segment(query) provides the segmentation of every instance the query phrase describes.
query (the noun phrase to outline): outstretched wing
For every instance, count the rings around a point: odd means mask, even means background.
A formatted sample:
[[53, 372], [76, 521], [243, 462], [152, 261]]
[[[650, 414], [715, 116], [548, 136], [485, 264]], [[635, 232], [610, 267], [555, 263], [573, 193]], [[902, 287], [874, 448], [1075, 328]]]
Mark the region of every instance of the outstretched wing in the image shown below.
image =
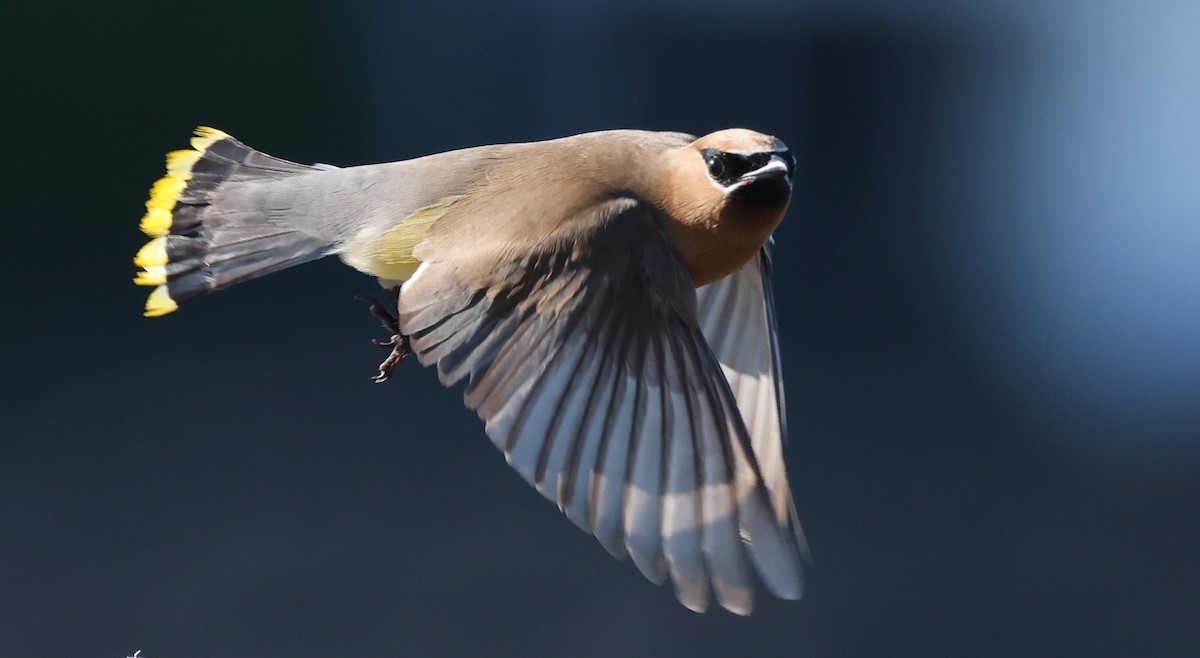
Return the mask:
[[771, 259], [772, 241], [763, 246], [757, 257], [729, 276], [697, 289], [697, 307], [699, 326], [717, 358], [733, 392], [749, 433], [756, 458], [771, 496], [773, 510], [779, 523], [792, 521], [803, 550], [803, 540], [795, 515], [782, 450], [786, 437], [786, 418], [776, 318], [771, 282]]
[[487, 434], [523, 476], [618, 558], [628, 553], [646, 577], [659, 584], [670, 575], [681, 603], [695, 611], [707, 608], [710, 583], [721, 606], [743, 615], [751, 612], [753, 595], [750, 564], [773, 594], [785, 598], [799, 598], [803, 579], [796, 539], [774, 513], [768, 488], [732, 391], [697, 322], [695, 294], [690, 279], [650, 210], [632, 199], [611, 200], [564, 224], [532, 251], [487, 264], [446, 261], [434, 250], [400, 292], [400, 325], [422, 363], [435, 365], [446, 386], [468, 378], [464, 401], [485, 421]]

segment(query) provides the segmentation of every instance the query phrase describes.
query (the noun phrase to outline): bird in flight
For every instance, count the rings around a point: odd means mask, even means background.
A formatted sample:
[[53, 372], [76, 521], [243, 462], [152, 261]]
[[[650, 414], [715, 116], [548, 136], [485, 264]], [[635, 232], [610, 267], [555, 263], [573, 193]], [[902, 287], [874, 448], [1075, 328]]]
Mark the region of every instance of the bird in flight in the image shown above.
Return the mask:
[[743, 616], [752, 610], [756, 576], [774, 596], [797, 600], [803, 591], [805, 545], [789, 487], [782, 451], [786, 423], [771, 278], [771, 236], [788, 206], [796, 160], [781, 140], [749, 130], [730, 128], [698, 138], [683, 133], [614, 130], [539, 142], [480, 146], [396, 162], [343, 168], [292, 163], [256, 151], [218, 129], [199, 127], [189, 148], [167, 154], [167, 173], [152, 188], [140, 229], [152, 238], [136, 255], [136, 284], [152, 287], [144, 314], [157, 317], [216, 290], [332, 254], [393, 290], [394, 307], [372, 307], [393, 334], [377, 380], [383, 381], [406, 354], [435, 367], [444, 386], [465, 382], [464, 401], [484, 421], [486, 434], [524, 478], [618, 559], [628, 555], [646, 578], [660, 585], [669, 578], [682, 605], [703, 612], [710, 601]]

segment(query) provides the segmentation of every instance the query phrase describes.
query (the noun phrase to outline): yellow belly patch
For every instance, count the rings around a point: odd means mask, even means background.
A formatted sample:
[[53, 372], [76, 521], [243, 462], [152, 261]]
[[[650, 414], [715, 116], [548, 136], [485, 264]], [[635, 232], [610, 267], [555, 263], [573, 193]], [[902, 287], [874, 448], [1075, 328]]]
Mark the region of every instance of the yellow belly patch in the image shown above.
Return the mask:
[[430, 226], [447, 212], [462, 196], [451, 196], [415, 211], [398, 224], [372, 238], [350, 244], [343, 256], [343, 260], [354, 268], [382, 279], [394, 281], [405, 281], [412, 275], [421, 263], [413, 255], [413, 251], [424, 238]]

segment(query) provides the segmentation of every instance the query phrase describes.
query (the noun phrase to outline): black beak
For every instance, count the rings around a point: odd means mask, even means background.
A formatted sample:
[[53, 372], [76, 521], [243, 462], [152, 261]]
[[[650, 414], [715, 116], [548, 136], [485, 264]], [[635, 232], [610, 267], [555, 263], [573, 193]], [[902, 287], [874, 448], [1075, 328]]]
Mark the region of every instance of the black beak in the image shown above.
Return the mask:
[[753, 170], [748, 172], [742, 176], [742, 180], [752, 182], [764, 178], [783, 177], [790, 188], [795, 168], [795, 158], [787, 151], [771, 153], [765, 163]]
[[790, 196], [795, 166], [795, 159], [788, 150], [774, 151], [757, 167], [741, 176], [736, 187], [731, 191], [730, 197], [742, 203], [759, 206], [772, 206], [786, 203]]

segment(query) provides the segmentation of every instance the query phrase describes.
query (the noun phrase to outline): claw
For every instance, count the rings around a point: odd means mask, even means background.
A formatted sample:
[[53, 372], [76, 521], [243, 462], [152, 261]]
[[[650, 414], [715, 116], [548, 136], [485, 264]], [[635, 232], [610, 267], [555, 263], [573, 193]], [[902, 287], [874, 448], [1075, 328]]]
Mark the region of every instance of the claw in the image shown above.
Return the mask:
[[[376, 383], [384, 383], [389, 379], [392, 372], [411, 351], [409, 340], [407, 336], [397, 334], [393, 337], [392, 346], [392, 350], [386, 359], [380, 363], [378, 374], [371, 379]], [[387, 346], [390, 343], [379, 343], [383, 346]]]
[[[370, 303], [370, 311], [392, 335], [388, 340], [380, 340], [376, 339], [371, 342], [381, 347], [390, 347], [391, 351], [386, 359], [380, 363], [378, 374], [371, 379], [376, 383], [382, 383], [388, 380], [392, 372], [411, 351], [409, 338], [400, 332], [398, 317], [394, 315], [378, 301], [364, 295], [356, 295], [355, 298]], [[398, 307], [400, 287], [395, 285], [390, 292], [394, 308]]]

